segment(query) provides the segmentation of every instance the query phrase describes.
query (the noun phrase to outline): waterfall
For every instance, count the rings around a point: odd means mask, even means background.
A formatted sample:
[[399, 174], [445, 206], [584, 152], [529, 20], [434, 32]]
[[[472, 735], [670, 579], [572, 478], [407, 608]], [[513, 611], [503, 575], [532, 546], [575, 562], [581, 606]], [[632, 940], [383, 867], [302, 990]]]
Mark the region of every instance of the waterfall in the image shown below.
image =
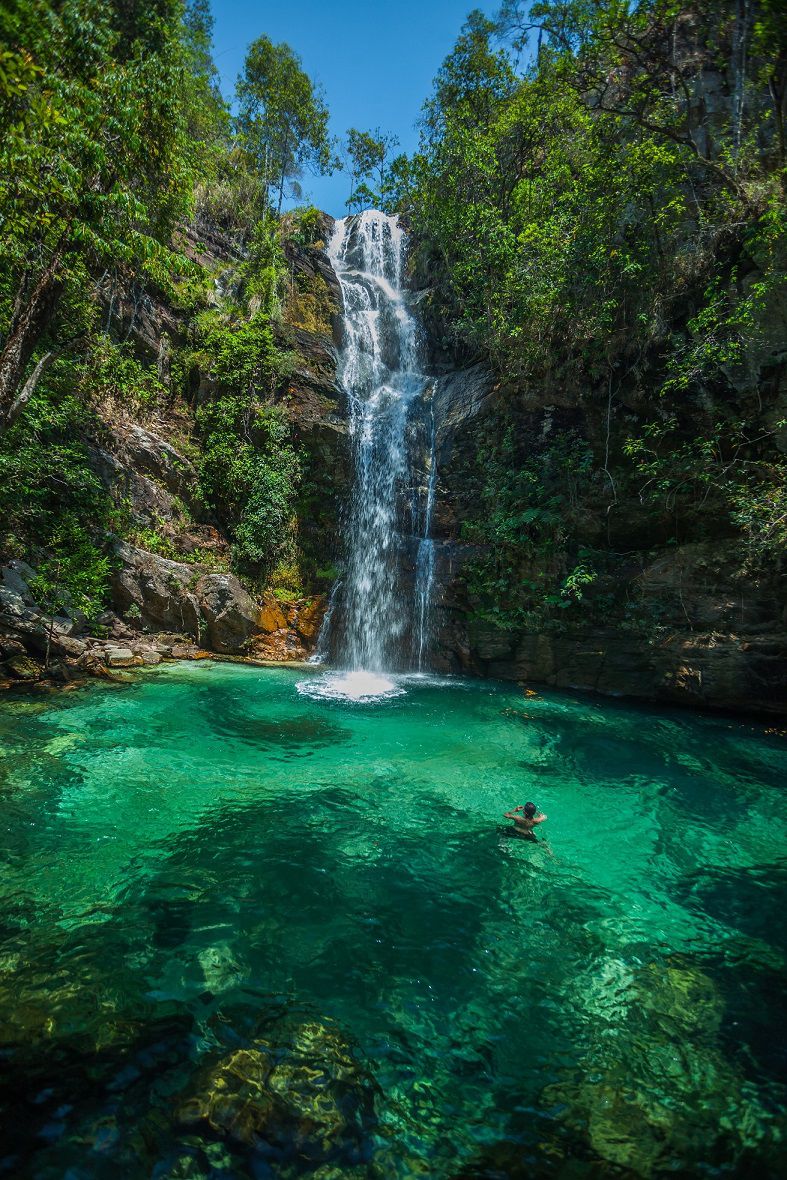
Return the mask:
[[[330, 655], [341, 670], [298, 683], [298, 691], [313, 697], [367, 702], [406, 691], [390, 674], [414, 666], [421, 670], [428, 655], [435, 559], [431, 528], [436, 491], [436, 429], [434, 404], [419, 345], [419, 327], [403, 283], [405, 240], [397, 218], [372, 211], [337, 221], [327, 252], [344, 296], [343, 335], [337, 375], [348, 399], [353, 466], [353, 489], [345, 520], [346, 560], [341, 580], [335, 583], [313, 661], [320, 664]], [[429, 413], [428, 474], [425, 492], [420, 487], [414, 504], [404, 493], [411, 480], [413, 440], [421, 455], [427, 408]], [[405, 526], [404, 501], [411, 503], [412, 525]], [[418, 539], [413, 583], [413, 531]]]
[[435, 554], [434, 542], [431, 537], [431, 527], [435, 496], [437, 468], [436, 461], [436, 425], [433, 399], [430, 403], [430, 443], [428, 475], [423, 524], [423, 533], [418, 545], [416, 564], [415, 597], [418, 620], [415, 647], [415, 652], [418, 670], [423, 671], [424, 655], [428, 647], [431, 619], [431, 604], [434, 576]]
[[[402, 638], [413, 624], [412, 600], [401, 589], [400, 491], [407, 472], [407, 422], [411, 407], [423, 392], [427, 383], [418, 346], [418, 324], [408, 305], [408, 293], [402, 289], [404, 236], [396, 218], [371, 211], [338, 221], [327, 252], [340, 282], [344, 303], [344, 333], [338, 376], [348, 398], [355, 485], [346, 521], [347, 564], [339, 595], [340, 634], [335, 655], [339, 664], [347, 670], [380, 673], [402, 666]], [[423, 623], [428, 615], [425, 604], [420, 613]]]

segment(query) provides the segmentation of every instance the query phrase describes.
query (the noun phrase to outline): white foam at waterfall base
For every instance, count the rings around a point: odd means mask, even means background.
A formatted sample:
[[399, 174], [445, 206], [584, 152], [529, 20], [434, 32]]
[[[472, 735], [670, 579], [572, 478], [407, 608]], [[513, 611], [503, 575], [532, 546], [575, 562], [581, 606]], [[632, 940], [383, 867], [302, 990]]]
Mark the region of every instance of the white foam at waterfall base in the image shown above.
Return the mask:
[[297, 682], [298, 694], [320, 700], [333, 700], [363, 704], [370, 703], [403, 695], [407, 690], [393, 679], [377, 673], [360, 670], [330, 673]]

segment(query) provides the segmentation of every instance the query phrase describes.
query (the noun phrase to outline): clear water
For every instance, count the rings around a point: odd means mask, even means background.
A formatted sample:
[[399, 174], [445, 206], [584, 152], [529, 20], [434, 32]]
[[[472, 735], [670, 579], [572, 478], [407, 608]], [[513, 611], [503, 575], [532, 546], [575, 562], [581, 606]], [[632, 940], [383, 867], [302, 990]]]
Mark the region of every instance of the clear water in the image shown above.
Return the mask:
[[[151, 670], [127, 685], [0, 703], [3, 860], [0, 971], [2, 1056], [0, 1168], [13, 1177], [406, 1177], [783, 1175], [786, 1039], [781, 1013], [787, 944], [785, 745], [758, 726], [553, 695], [530, 697], [514, 686], [408, 678], [373, 703], [309, 696], [308, 673], [202, 662]], [[530, 798], [547, 812], [543, 843], [503, 835], [501, 812]]]

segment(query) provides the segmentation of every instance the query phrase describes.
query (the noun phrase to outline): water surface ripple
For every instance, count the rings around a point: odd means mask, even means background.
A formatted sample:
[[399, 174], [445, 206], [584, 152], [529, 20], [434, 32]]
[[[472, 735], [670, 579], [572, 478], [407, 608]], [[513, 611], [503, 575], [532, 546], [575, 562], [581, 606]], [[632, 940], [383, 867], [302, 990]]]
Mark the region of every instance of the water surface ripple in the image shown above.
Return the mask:
[[[527, 697], [518, 687], [417, 677], [393, 678], [397, 692], [375, 700], [328, 697], [302, 672], [204, 663], [155, 668], [124, 687], [91, 686], [80, 693], [0, 703], [0, 790], [3, 808], [2, 915], [0, 919], [1, 1173], [35, 1178], [320, 1177], [777, 1176], [786, 1174], [787, 1039], [781, 1018], [787, 956], [785, 745], [756, 725], [551, 694]], [[500, 813], [531, 798], [550, 816], [540, 844], [509, 838]]]

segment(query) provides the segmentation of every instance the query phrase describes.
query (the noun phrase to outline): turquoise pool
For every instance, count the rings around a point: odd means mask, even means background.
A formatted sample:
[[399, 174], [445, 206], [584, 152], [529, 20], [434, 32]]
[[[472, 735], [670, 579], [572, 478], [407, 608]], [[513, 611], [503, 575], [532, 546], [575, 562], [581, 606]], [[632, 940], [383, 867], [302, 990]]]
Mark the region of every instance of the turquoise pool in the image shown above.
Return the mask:
[[[786, 1173], [787, 1041], [783, 1018], [787, 932], [787, 745], [760, 725], [478, 682], [405, 678], [373, 702], [321, 694], [321, 672], [202, 662], [140, 672], [129, 684], [0, 701], [3, 863], [0, 971], [2, 1056], [0, 1174], [41, 1178], [232, 1177], [775, 1176]], [[549, 815], [538, 844], [509, 838], [501, 812], [531, 798]]]

